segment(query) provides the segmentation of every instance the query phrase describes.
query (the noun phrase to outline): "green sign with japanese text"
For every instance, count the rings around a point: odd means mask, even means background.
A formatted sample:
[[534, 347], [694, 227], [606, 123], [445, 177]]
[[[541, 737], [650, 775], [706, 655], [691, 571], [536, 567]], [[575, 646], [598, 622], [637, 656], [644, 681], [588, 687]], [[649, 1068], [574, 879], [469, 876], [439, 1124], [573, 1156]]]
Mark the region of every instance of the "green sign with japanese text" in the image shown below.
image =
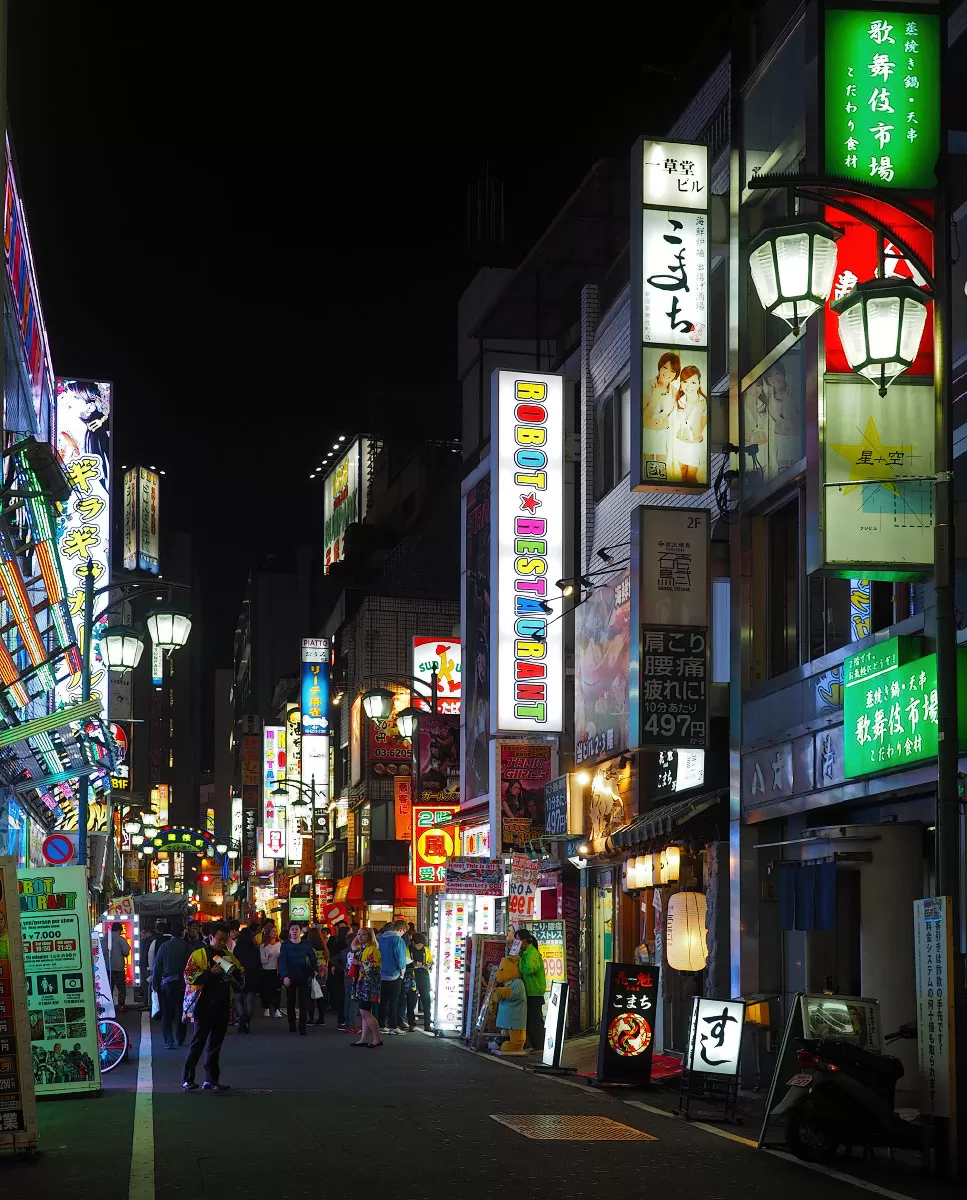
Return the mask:
[[918, 10], [908, 12], [874, 9], [828, 9], [825, 15], [825, 172], [878, 186], [908, 189], [930, 189], [936, 187], [935, 165], [941, 149], [941, 24], [937, 14]]
[[[844, 774], [847, 779], [887, 770], [894, 770], [916, 762], [936, 757], [938, 742], [938, 708], [936, 654], [904, 662], [903, 639], [893, 639], [846, 660], [844, 696]], [[959, 744], [967, 745], [967, 648], [957, 651]]]

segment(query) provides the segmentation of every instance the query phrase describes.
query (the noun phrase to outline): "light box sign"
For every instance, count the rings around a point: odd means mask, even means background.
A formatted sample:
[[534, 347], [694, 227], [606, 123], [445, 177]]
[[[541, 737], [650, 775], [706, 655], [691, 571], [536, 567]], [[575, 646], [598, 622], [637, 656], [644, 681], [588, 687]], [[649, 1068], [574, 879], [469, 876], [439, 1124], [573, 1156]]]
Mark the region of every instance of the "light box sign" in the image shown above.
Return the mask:
[[640, 620], [649, 624], [705, 627], [708, 623], [709, 512], [705, 509], [658, 506], [639, 506], [636, 513], [640, 522], [638, 544], [640, 599]]
[[301, 755], [301, 782], [311, 784], [315, 780], [316, 796], [316, 813], [312, 816], [315, 822], [320, 811], [328, 811], [330, 792], [330, 721], [329, 714], [330, 692], [331, 644], [328, 638], [303, 638], [302, 642]]
[[564, 392], [562, 376], [499, 370], [493, 373], [492, 386], [495, 508], [491, 539], [491, 733], [560, 733], [564, 727], [564, 621], [548, 617], [540, 605], [559, 593], [555, 582], [564, 576]]
[[[56, 382], [57, 446], [72, 491], [59, 526], [57, 540], [71, 612], [83, 612], [84, 582], [90, 561], [96, 589], [109, 580], [111, 515], [110, 511], [112, 386], [109, 382], [58, 378]], [[91, 696], [100, 699], [104, 711], [108, 694], [107, 671], [100, 657], [99, 643], [96, 639], [92, 649]], [[56, 705], [75, 703], [81, 699], [82, 685], [81, 672], [58, 681], [56, 689]]]
[[437, 674], [437, 712], [449, 715], [459, 715], [461, 710], [462, 680], [462, 652], [460, 639], [444, 638], [413, 637], [413, 675], [423, 686], [414, 690], [414, 706], [427, 712], [430, 708], [429, 700], [433, 673]]
[[345, 558], [345, 534], [349, 525], [360, 522], [365, 518], [367, 505], [367, 492], [364, 475], [369, 455], [369, 443], [367, 439], [357, 439], [352, 442], [344, 456], [339, 461], [324, 481], [324, 571], [328, 574], [333, 564]]
[[458, 807], [451, 805], [426, 805], [415, 802], [412, 806], [412, 882], [418, 886], [444, 885], [446, 877], [446, 860], [459, 853], [459, 840], [450, 828], [438, 828], [450, 824]]
[[841, 382], [826, 379], [822, 396], [820, 489], [821, 499], [820, 530], [822, 550], [819, 567], [853, 578], [912, 578], [932, 571], [934, 552], [934, 496], [935, 404], [932, 386], [897, 382], [882, 399], [876, 387], [863, 380]]
[[710, 253], [708, 214], [709, 179], [707, 146], [639, 139], [632, 151], [632, 339], [632, 391], [632, 488], [684, 490], [707, 488], [709, 477], [708, 402], [708, 340]]
[[285, 727], [266, 725], [263, 730], [262, 787], [263, 803], [263, 826], [267, 825], [269, 819], [269, 811], [277, 812], [280, 807], [284, 817], [285, 805], [284, 800], [280, 806], [277, 799], [271, 795], [277, 789], [286, 785]]
[[[889, 640], [845, 661], [844, 712], [844, 776], [853, 778], [905, 767], [910, 763], [936, 758], [938, 743], [938, 705], [936, 655], [910, 658], [910, 644], [901, 639]], [[957, 670], [959, 746], [967, 745], [967, 649], [957, 649]]]
[[941, 28], [939, 15], [923, 10], [871, 9], [830, 9], [825, 12], [824, 67], [825, 125], [825, 164], [827, 173], [869, 185], [900, 189], [933, 189], [936, 185], [935, 165], [941, 150]]
[[691, 1072], [724, 1076], [738, 1075], [745, 1016], [745, 1002], [740, 1000], [720, 1000], [695, 996], [692, 1000], [687, 1056], [687, 1069]]
[[123, 552], [122, 564], [125, 570], [137, 569], [137, 511], [138, 487], [137, 468], [131, 468], [125, 472], [123, 479]]
[[140, 467], [138, 477], [138, 567], [142, 570], [158, 575], [160, 569], [159, 550], [159, 501], [160, 483], [158, 473], [147, 468]]

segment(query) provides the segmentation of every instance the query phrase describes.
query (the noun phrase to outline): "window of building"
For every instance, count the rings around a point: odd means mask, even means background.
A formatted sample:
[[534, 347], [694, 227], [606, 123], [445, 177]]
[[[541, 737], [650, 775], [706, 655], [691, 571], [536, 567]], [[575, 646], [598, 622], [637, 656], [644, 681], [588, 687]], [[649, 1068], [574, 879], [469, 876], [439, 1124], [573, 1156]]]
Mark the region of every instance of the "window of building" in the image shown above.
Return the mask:
[[799, 605], [800, 551], [799, 495], [767, 517], [767, 551], [768, 555], [766, 608], [767, 614], [767, 639], [768, 673], [770, 678], [780, 675], [799, 665], [800, 618]]
[[601, 499], [630, 473], [631, 437], [631, 394], [630, 383], [613, 389], [598, 406], [596, 411], [595, 470], [595, 500]]
[[910, 585], [877, 581], [830, 578], [810, 576], [808, 593], [809, 613], [809, 659], [813, 660], [888, 627], [896, 620], [902, 620], [911, 614]]

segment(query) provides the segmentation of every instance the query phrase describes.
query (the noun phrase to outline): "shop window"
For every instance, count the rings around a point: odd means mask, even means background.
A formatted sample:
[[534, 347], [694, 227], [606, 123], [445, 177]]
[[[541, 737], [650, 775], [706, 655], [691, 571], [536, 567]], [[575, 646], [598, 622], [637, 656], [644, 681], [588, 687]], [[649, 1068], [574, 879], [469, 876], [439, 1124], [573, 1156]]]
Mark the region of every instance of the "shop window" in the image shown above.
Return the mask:
[[767, 575], [767, 649], [769, 677], [776, 677], [799, 665], [800, 616], [799, 607], [800, 552], [799, 500], [798, 496], [767, 517], [768, 562]]
[[595, 470], [595, 499], [599, 500], [609, 492], [630, 473], [630, 462], [631, 390], [629, 384], [611, 391], [599, 405], [596, 411], [596, 436], [594, 456]]
[[809, 659], [813, 660], [886, 628], [911, 614], [911, 590], [909, 585], [878, 581], [823, 578], [813, 575], [809, 581]]

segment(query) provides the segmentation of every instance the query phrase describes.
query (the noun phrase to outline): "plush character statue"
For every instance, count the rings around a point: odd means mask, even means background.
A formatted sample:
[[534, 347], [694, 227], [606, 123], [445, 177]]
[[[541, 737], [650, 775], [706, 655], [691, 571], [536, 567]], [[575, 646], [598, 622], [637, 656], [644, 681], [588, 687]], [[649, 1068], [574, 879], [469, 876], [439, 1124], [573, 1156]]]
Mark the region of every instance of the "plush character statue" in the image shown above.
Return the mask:
[[502, 959], [496, 971], [495, 979], [498, 986], [494, 989], [490, 1005], [491, 1012], [496, 1014], [496, 1024], [506, 1038], [494, 1052], [503, 1055], [525, 1055], [524, 1045], [526, 1037], [527, 1000], [525, 986], [519, 974], [518, 961], [516, 957], [507, 956]]

